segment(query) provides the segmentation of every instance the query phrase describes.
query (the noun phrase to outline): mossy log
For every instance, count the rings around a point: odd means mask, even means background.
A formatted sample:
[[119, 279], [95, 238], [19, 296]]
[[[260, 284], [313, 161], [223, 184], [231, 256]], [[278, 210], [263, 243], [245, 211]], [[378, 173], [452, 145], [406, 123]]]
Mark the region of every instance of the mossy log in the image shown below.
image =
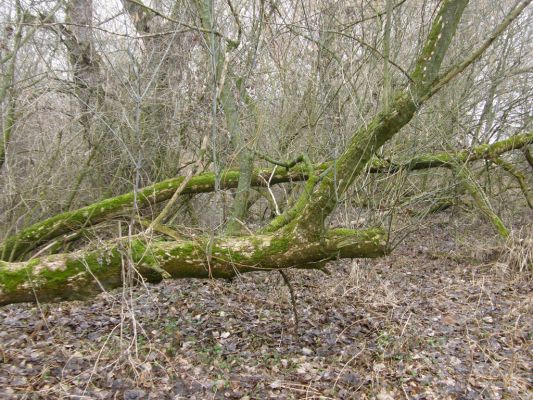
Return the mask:
[[[142, 189], [136, 195], [132, 192], [100, 201], [79, 209], [62, 213], [30, 226], [16, 234], [7, 238], [0, 245], [0, 260], [9, 261], [21, 260], [25, 254], [51, 240], [68, 233], [106, 220], [123, 214], [130, 211], [136, 198], [138, 208], [143, 208], [170, 199], [183, 181], [185, 177], [177, 177], [160, 182]], [[268, 182], [272, 185], [284, 182], [307, 180], [307, 171], [305, 167], [298, 165], [290, 170], [277, 168], [274, 174], [272, 169], [254, 170], [252, 177], [252, 186], [266, 186]], [[204, 173], [191, 178], [180, 194], [194, 194], [212, 192], [215, 186], [215, 175], [211, 173]], [[220, 185], [222, 189], [236, 188], [239, 180], [239, 171], [229, 170], [222, 173]], [[327, 168], [327, 163], [316, 167], [316, 174]]]
[[139, 236], [132, 238], [123, 238], [101, 244], [95, 249], [87, 249], [65, 254], [57, 254], [22, 262], [10, 262], [0, 261], [0, 305], [23, 302], [83, 299], [110, 289], [123, 286], [123, 276], [133, 276], [135, 281], [159, 282], [165, 277], [176, 278], [230, 278], [240, 273], [287, 268], [317, 269], [322, 267], [326, 261], [342, 258], [360, 258], [377, 257], [386, 254], [387, 235], [381, 228], [371, 228], [364, 230], [335, 229], [329, 231], [324, 239], [314, 242], [300, 242], [293, 238], [280, 235], [262, 235], [243, 237], [224, 237], [212, 240], [203, 237], [190, 241], [148, 241]]

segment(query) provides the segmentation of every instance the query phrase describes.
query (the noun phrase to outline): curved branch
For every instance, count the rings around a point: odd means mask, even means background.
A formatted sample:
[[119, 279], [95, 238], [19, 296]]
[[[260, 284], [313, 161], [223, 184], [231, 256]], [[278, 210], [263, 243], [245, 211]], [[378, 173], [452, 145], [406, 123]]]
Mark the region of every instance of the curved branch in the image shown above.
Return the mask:
[[[134, 200], [134, 191], [125, 194], [104, 200], [79, 209], [62, 213], [30, 226], [13, 236], [6, 238], [0, 246], [0, 260], [12, 261], [19, 260], [30, 251], [59, 236], [106, 220], [121, 215], [131, 210]], [[157, 203], [169, 200], [184, 181], [185, 177], [178, 177], [157, 183], [140, 190], [137, 195], [137, 204], [140, 209]], [[267, 186], [267, 182], [270, 178], [270, 184], [276, 184], [284, 182], [308, 180], [307, 169], [301, 166], [297, 166], [288, 172], [280, 169], [271, 177], [271, 169], [254, 170], [252, 174], [252, 186]], [[191, 194], [213, 192], [215, 184], [215, 173], [204, 173], [191, 178], [180, 194]], [[237, 187], [240, 175], [236, 170], [221, 171], [220, 189], [229, 189]], [[316, 167], [317, 172], [326, 169], [326, 163]]]
[[[122, 195], [104, 200], [82, 208], [57, 215], [32, 225], [13, 236], [7, 238], [0, 245], [0, 260], [19, 260], [30, 251], [60, 236], [103, 221], [130, 211], [133, 205], [134, 194], [130, 192]], [[422, 155], [401, 163], [378, 159], [373, 159], [366, 168], [367, 173], [392, 173], [402, 170], [409, 171], [440, 167], [451, 168], [454, 163], [463, 163], [500, 156], [506, 152], [522, 148], [533, 142], [533, 132], [516, 135], [499, 142], [477, 146], [469, 150], [462, 150], [454, 153], [446, 152]], [[307, 181], [311, 173], [315, 177], [312, 183], [306, 185], [303, 199], [298, 203], [297, 210], [304, 206], [317, 180], [332, 166], [332, 162], [313, 165], [308, 161], [289, 170], [278, 168], [273, 175], [271, 168], [254, 170], [251, 184], [255, 187], [266, 187], [280, 183]], [[140, 190], [138, 198], [139, 209], [168, 200], [169, 200], [187, 178], [179, 177], [157, 183]], [[215, 179], [214, 173], [204, 173], [191, 178], [179, 194], [194, 194], [214, 191]], [[235, 169], [221, 172], [221, 189], [231, 189], [237, 187], [240, 175]], [[297, 213], [294, 209], [288, 219], [286, 214], [272, 221], [266, 231], [274, 231], [290, 222]], [[284, 166], [290, 165], [296, 162], [298, 158]]]

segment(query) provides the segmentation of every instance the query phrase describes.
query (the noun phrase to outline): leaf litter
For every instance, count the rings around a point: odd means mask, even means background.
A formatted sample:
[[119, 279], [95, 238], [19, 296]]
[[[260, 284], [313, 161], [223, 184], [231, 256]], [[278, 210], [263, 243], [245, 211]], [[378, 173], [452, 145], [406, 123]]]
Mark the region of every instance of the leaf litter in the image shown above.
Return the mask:
[[509, 273], [498, 260], [487, 261], [471, 253], [459, 234], [452, 238], [442, 224], [436, 223], [415, 233], [391, 255], [377, 260], [338, 261], [330, 266], [331, 276], [315, 271], [290, 271], [289, 275], [296, 294], [300, 324], [295, 332], [289, 292], [279, 274], [260, 273], [241, 276], [232, 281], [179, 280], [114, 292], [88, 301], [53, 304], [17, 304], [0, 308], [0, 398], [11, 399], [376, 399], [532, 399], [533, 314], [530, 277]]

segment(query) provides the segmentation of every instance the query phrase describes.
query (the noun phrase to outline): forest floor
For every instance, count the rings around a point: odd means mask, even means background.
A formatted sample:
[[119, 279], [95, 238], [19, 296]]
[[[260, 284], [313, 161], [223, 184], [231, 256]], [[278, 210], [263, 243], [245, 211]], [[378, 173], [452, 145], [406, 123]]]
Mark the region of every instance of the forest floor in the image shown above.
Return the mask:
[[159, 285], [114, 292], [89, 301], [41, 305], [19, 304], [0, 308], [0, 398], [7, 399], [266, 399], [533, 399], [533, 303], [531, 274], [512, 272], [500, 254], [501, 247], [486, 245], [491, 241], [479, 234], [480, 226], [457, 229], [444, 217], [410, 236], [392, 255], [376, 260], [341, 261], [330, 265], [331, 277], [316, 271], [293, 271], [289, 273], [296, 296], [299, 325], [296, 332], [288, 289], [278, 273], [247, 274], [231, 282], [192, 280], [168, 281]]

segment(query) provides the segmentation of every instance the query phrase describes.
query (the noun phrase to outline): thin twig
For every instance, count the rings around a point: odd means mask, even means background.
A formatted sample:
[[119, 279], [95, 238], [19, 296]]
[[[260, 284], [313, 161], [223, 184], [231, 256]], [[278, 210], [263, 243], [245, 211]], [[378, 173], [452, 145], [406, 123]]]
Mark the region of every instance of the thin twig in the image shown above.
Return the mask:
[[152, 231], [154, 227], [161, 224], [163, 220], [167, 217], [182, 191], [183, 191], [189, 182], [192, 177], [200, 167], [203, 160], [203, 155], [206, 153], [208, 138], [207, 134], [203, 139], [201, 147], [200, 154], [194, 168], [190, 170], [180, 185], [176, 190], [172, 197], [161, 212], [152, 222], [148, 228], [146, 232]]
[[279, 269], [281, 270], [278, 270], [282, 277], [289, 290], [290, 295], [293, 314], [295, 323], [294, 326], [294, 333], [296, 334], [298, 333], [299, 321], [298, 315], [297, 311], [296, 298], [294, 291], [287, 274], [283, 269]]

